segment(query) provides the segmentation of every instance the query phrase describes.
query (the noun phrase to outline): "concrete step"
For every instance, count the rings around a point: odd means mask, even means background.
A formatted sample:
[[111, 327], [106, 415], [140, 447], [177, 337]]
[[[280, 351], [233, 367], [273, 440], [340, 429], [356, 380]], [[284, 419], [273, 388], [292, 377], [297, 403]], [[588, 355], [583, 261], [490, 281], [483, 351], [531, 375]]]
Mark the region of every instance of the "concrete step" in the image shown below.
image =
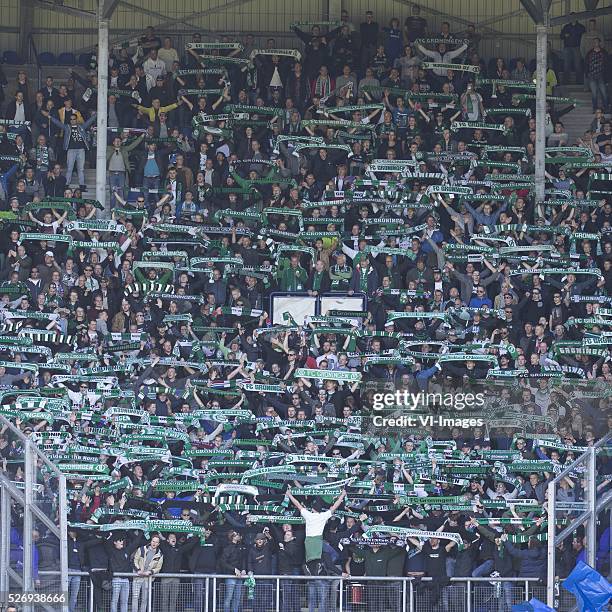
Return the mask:
[[584, 133], [588, 129], [593, 117], [591, 109], [591, 100], [590, 93], [584, 91], [584, 85], [571, 84], [560, 86], [555, 89], [555, 95], [575, 98], [578, 103], [577, 107], [560, 119], [570, 137], [570, 143], [574, 144]]

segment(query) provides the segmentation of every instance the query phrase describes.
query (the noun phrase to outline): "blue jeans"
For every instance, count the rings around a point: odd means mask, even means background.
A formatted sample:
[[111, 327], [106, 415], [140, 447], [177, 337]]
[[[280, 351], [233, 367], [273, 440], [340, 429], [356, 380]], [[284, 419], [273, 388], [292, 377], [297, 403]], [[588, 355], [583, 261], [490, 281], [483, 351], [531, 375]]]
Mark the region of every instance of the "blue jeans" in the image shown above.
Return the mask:
[[238, 612], [240, 607], [243, 583], [243, 579], [226, 579], [225, 584], [225, 597], [223, 607], [223, 612]]
[[112, 584], [111, 607], [111, 612], [128, 612], [128, 604], [130, 592], [130, 582], [128, 578], [112, 578]]
[[[300, 612], [301, 608], [300, 603], [301, 596], [300, 589], [300, 581], [290, 579], [286, 579], [281, 581], [282, 599], [282, 606], [283, 612]], [[290, 575], [300, 575], [300, 572], [297, 568], [292, 571]]]
[[606, 110], [608, 106], [608, 99], [606, 85], [604, 78], [602, 77], [592, 78], [592, 76], [589, 80], [589, 85], [592, 97], [592, 101], [593, 111], [598, 107], [598, 100], [601, 99], [602, 103], [601, 107]]
[[[510, 612], [512, 605], [512, 582], [502, 582], [503, 596], [499, 598], [498, 605], [498, 612]], [[474, 577], [481, 577], [490, 575], [494, 568], [494, 564], [493, 560], [487, 560], [473, 570], [472, 575]]]
[[314, 612], [318, 608], [318, 612], [327, 612], [327, 604], [329, 596], [329, 582], [322, 580], [308, 580], [308, 608], [309, 612]]
[[80, 588], [81, 578], [80, 576], [70, 576], [68, 585], [69, 601], [69, 612], [75, 612], [77, 608], [77, 601]]
[[67, 183], [70, 185], [74, 168], [76, 167], [79, 185], [85, 185], [84, 164], [85, 166], [85, 149], [69, 149], [67, 152], [67, 161], [66, 174], [65, 174]]
[[117, 202], [115, 196], [114, 191], [118, 192], [121, 198], [125, 198], [125, 188], [126, 172], [108, 172], [109, 181], [109, 185], [111, 193], [110, 198], [110, 204], [111, 208], [115, 207]]
[[564, 76], [564, 80], [566, 83], [570, 72], [576, 72], [576, 81], [578, 82], [582, 73], [582, 59], [579, 47], [568, 47], [563, 49], [563, 57], [564, 67], [563, 72]]
[[472, 573], [472, 577], [481, 577], [489, 575], [493, 571], [494, 565], [493, 560], [489, 559], [484, 562], [480, 565], [475, 568]]
[[447, 576], [449, 577], [453, 577], [454, 575], [456, 560], [456, 558], [451, 557], [447, 557], [446, 560], [446, 568]]
[[160, 177], [150, 177], [144, 176], [142, 183], [142, 190], [145, 194], [145, 200], [148, 207], [152, 202], [156, 202], [159, 198], [159, 194], [150, 194], [148, 190], [158, 190], [160, 185]]
[[208, 598], [208, 608], [209, 612], [213, 612], [213, 608], [212, 604], [213, 598], [212, 596], [213, 592], [213, 580], [209, 578], [209, 584], [207, 589], [205, 578], [197, 578], [193, 580], [194, 598], [194, 606], [195, 612], [204, 612], [206, 609], [205, 598]]

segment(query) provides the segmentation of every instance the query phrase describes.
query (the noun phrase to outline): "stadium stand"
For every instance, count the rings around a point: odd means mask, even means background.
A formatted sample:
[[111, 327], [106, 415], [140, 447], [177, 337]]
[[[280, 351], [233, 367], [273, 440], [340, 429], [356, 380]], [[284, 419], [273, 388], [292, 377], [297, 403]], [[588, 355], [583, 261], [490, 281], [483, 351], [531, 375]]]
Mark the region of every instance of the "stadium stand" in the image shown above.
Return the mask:
[[[0, 478], [25, 491], [27, 439], [66, 477], [66, 499], [56, 473], [39, 459], [34, 494], [41, 511], [58, 525], [67, 504], [68, 610], [257, 611], [509, 610], [534, 594], [545, 600], [549, 520], [556, 534], [611, 489], [612, 161], [608, 54], [596, 28], [569, 23], [563, 30], [563, 57], [549, 57], [545, 201], [535, 199], [535, 91], [533, 57], [481, 57], [476, 28], [453, 33], [449, 22], [431, 26], [416, 7], [409, 17], [380, 25], [369, 11], [363, 19], [292, 24], [300, 48], [255, 47], [251, 36], [203, 42], [197, 33], [183, 50], [151, 28], [113, 51], [109, 60], [107, 200], [95, 201], [97, 79], [90, 54], [41, 52], [39, 65], [70, 67], [70, 77], [44, 77], [39, 89], [24, 72], [0, 77], [4, 99], [0, 133], [0, 418]], [[26, 524], [15, 500], [2, 507], [12, 536], [7, 561], [18, 576], [26, 563], [37, 593], [57, 593], [61, 542], [42, 521]], [[587, 555], [585, 524], [556, 547], [556, 576], [564, 580]], [[610, 574], [610, 509], [598, 516], [595, 570]], [[572, 463], [599, 442], [593, 474]], [[556, 512], [550, 514], [549, 484], [570, 465], [555, 485]], [[29, 526], [36, 532], [32, 551], [25, 551], [23, 531]], [[16, 51], [5, 50], [4, 64], [21, 64]], [[557, 609], [570, 610], [574, 600], [565, 592]]]

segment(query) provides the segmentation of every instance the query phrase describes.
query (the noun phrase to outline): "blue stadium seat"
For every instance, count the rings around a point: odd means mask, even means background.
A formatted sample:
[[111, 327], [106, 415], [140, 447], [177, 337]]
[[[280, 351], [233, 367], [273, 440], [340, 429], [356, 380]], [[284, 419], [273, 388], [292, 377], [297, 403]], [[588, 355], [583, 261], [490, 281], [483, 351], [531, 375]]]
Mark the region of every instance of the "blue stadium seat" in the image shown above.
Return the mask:
[[43, 52], [38, 55], [38, 59], [40, 64], [44, 66], [51, 66], [56, 65], [57, 62], [54, 54], [50, 52]]
[[76, 58], [74, 54], [70, 52], [65, 52], [60, 54], [57, 58], [57, 65], [62, 66], [74, 66], [76, 63]]
[[78, 65], [82, 67], [88, 68], [91, 56], [91, 54], [87, 53], [83, 53], [79, 55], [78, 60]]
[[7, 64], [16, 65], [23, 63], [20, 57], [16, 51], [8, 50], [3, 53], [2, 59], [3, 63]]

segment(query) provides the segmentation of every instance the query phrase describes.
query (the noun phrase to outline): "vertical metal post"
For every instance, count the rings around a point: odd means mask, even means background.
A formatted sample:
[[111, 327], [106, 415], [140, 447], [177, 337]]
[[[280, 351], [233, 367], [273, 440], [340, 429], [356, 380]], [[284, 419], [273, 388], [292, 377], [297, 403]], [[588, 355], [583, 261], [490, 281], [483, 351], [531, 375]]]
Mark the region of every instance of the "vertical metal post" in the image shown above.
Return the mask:
[[152, 593], [153, 583], [153, 579], [150, 575], [150, 577], [148, 577], [147, 590], [147, 612], [152, 612], [153, 608], [152, 603]]
[[[609, 531], [611, 535], [612, 533], [612, 508], [609, 508]], [[609, 572], [608, 577], [609, 581], [612, 581], [612, 563], [610, 563]], [[612, 544], [609, 545], [608, 555], [612, 558]], [[605, 508], [603, 510], [605, 513]]]
[[413, 580], [410, 580], [409, 587], [409, 608], [410, 612], [414, 612], [415, 608], [414, 603], [414, 584]]
[[213, 577], [213, 595], [212, 606], [212, 610], [215, 611], [217, 606], [217, 581], [216, 577]]
[[530, 597], [529, 596], [529, 580], [525, 580], [525, 601], [529, 601]]
[[544, 16], [544, 23], [536, 25], [536, 116], [536, 144], [535, 167], [535, 188], [536, 202], [543, 201], [545, 194], [545, 158], [546, 136], [545, 132], [546, 98], [547, 54], [547, 43], [548, 17]]
[[99, 1], [98, 24], [98, 80], [97, 103], [97, 141], [96, 164], [96, 198], [102, 206], [106, 206], [106, 167], [108, 92], [109, 33], [109, 21], [103, 18], [104, 2]]
[[586, 537], [587, 535], [586, 558], [587, 564], [594, 568], [596, 565], [596, 551], [597, 547], [596, 528], [596, 523], [597, 519], [596, 514], [596, 449], [593, 447], [589, 447], [587, 453], [588, 453], [587, 492], [587, 500], [589, 516], [587, 520], [587, 528]]
[[405, 612], [406, 610], [406, 580], [402, 580], [402, 611]]
[[327, 8], [327, 19], [331, 21], [340, 21], [341, 13], [341, 0], [328, 0], [326, 10]]
[[466, 608], [467, 612], [471, 612], [472, 607], [471, 588], [472, 584], [468, 577], [466, 588]]
[[275, 582], [276, 586], [275, 593], [275, 610], [276, 612], [280, 612], [280, 579], [276, 578]]
[[[33, 18], [34, 13], [33, 8], [34, 3], [33, 0], [22, 0], [19, 4], [19, 55], [24, 61], [29, 54], [30, 46], [30, 38], [34, 19]], [[39, 82], [39, 88], [42, 86]]]
[[548, 484], [548, 516], [547, 539], [547, 605], [552, 608], [554, 603], [555, 577], [555, 548], [556, 526], [556, 485], [553, 481]]
[[2, 487], [1, 496], [1, 518], [0, 545], [0, 592], [6, 592], [9, 590], [8, 571], [10, 559], [11, 512], [11, 500], [8, 488]]
[[341, 577], [340, 582], [339, 605], [339, 612], [343, 612], [343, 605], [344, 587], [344, 583]]
[[67, 502], [66, 478], [62, 475], [58, 475], [59, 483], [59, 502], [58, 506], [59, 517], [60, 564], [60, 572], [62, 591], [67, 593], [69, 589], [68, 564], [68, 529], [67, 520], [68, 514], [66, 506]]
[[33, 550], [32, 533], [33, 529], [32, 510], [33, 500], [34, 468], [34, 461], [36, 456], [32, 447], [32, 442], [28, 440], [25, 446], [25, 479], [24, 502], [23, 543], [23, 591], [33, 591], [32, 568]]
[[89, 585], [88, 596], [89, 606], [89, 610], [94, 611], [94, 590], [93, 583], [91, 579], [91, 577], [87, 577], [87, 580]]
[[209, 577], [205, 577], [205, 593], [206, 593], [204, 609], [205, 609], [205, 612], [209, 612], [209, 588], [210, 586], [209, 581]]

